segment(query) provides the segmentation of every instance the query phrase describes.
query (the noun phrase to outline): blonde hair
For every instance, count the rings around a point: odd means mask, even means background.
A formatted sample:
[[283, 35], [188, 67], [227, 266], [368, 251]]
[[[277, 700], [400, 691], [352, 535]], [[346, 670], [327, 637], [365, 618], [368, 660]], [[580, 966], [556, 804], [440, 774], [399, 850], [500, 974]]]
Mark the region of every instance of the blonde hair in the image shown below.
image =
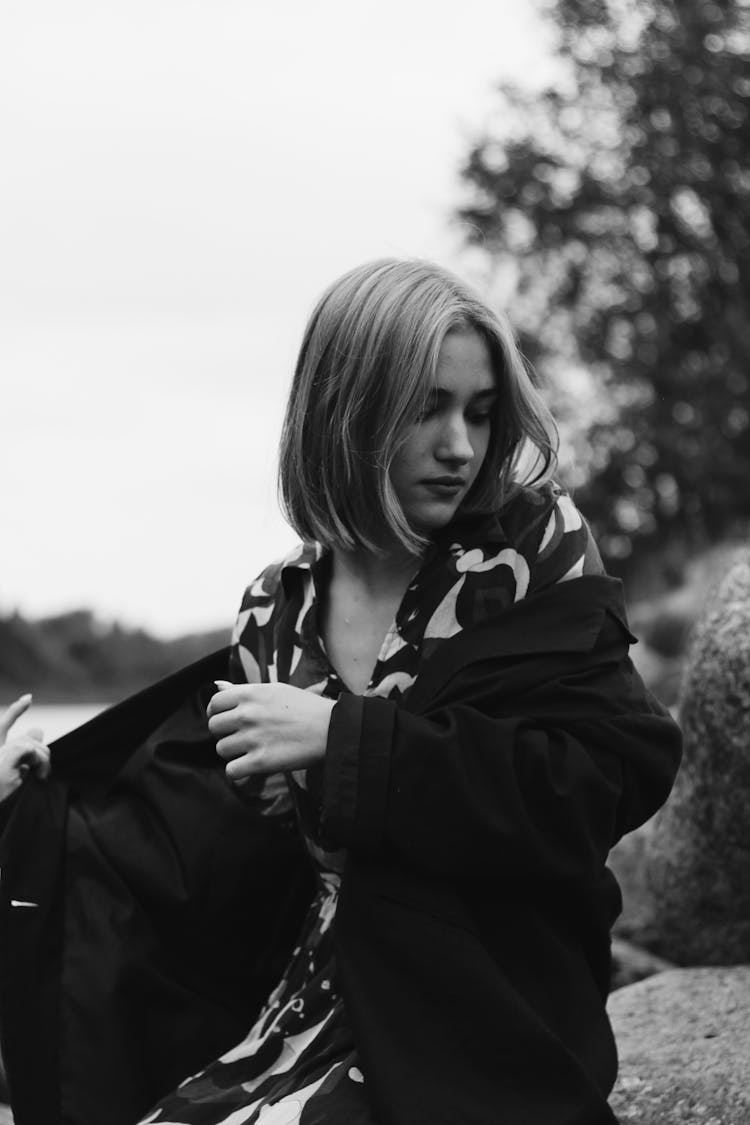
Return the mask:
[[429, 261], [382, 259], [352, 269], [332, 284], [318, 302], [307, 325], [297, 361], [281, 435], [279, 471], [279, 500], [287, 520], [304, 541], [317, 541], [329, 548], [381, 550], [384, 530], [411, 551], [419, 552], [427, 542], [409, 526], [389, 478], [391, 464], [434, 386], [439, 353], [447, 333], [475, 330], [487, 344], [500, 393], [493, 411], [490, 446], [477, 477], [458, 514], [497, 511], [502, 507], [521, 455], [533, 446], [533, 477], [524, 483], [538, 486], [550, 477], [556, 465], [557, 431], [504, 315], [493, 312], [471, 288], [450, 272]]

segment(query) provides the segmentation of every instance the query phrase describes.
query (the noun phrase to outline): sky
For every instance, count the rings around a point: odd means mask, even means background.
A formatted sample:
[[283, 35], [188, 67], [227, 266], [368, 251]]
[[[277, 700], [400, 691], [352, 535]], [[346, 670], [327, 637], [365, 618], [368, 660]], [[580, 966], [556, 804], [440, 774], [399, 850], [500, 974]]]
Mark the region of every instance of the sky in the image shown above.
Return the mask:
[[32, 618], [89, 606], [104, 620], [142, 626], [163, 636], [231, 625], [244, 588], [264, 566], [296, 543], [275, 500], [276, 445], [296, 352], [307, 317], [321, 291], [343, 271], [370, 258], [388, 255], [430, 257], [477, 281], [479, 264], [462, 249], [463, 233], [451, 217], [464, 192], [458, 171], [471, 143], [492, 119], [496, 84], [505, 78], [542, 86], [553, 72], [550, 33], [533, 2], [498, 0], [264, 0], [3, 0], [0, 17], [0, 614], [18, 610]]

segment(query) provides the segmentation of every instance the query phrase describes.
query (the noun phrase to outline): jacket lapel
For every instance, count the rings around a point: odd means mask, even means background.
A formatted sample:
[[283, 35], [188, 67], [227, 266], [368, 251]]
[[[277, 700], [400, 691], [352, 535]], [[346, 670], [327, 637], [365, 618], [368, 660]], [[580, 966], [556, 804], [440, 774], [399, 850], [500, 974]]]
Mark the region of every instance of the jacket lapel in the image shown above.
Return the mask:
[[606, 576], [593, 575], [560, 583], [537, 595], [520, 601], [502, 613], [502, 623], [493, 618], [444, 642], [430, 659], [403, 703], [409, 710], [418, 711], [443, 688], [455, 674], [483, 661], [509, 659], [565, 653], [589, 653], [600, 635], [607, 614], [617, 621], [629, 644], [637, 641], [627, 627], [621, 581]]

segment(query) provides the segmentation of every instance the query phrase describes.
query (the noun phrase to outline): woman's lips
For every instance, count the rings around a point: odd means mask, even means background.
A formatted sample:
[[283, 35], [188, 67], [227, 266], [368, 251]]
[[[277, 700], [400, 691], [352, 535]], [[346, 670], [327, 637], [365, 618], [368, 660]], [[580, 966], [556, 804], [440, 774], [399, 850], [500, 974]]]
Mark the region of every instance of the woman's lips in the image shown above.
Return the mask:
[[465, 486], [465, 481], [460, 478], [443, 478], [420, 482], [431, 491], [442, 497], [453, 497], [462, 491]]

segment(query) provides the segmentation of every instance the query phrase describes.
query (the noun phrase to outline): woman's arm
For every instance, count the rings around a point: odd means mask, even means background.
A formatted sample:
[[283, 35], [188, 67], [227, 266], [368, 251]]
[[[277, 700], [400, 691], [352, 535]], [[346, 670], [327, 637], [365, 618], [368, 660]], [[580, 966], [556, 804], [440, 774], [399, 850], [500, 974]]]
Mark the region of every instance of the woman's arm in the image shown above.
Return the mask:
[[468, 664], [418, 715], [388, 699], [344, 694], [335, 702], [284, 684], [238, 685], [218, 692], [209, 706], [209, 726], [234, 780], [283, 769], [303, 769], [325, 760], [321, 823], [327, 836], [342, 846], [390, 856], [419, 868], [448, 876], [491, 871], [512, 878], [544, 878], [580, 882], [599, 872], [618, 837], [645, 821], [666, 800], [680, 759], [681, 735], [675, 723], [645, 689], [627, 656], [627, 635], [617, 619], [608, 615], [591, 651], [534, 653], [518, 659], [504, 657]]
[[677, 726], [647, 692], [629, 661], [621, 627], [610, 617], [591, 653], [528, 657], [517, 663], [490, 660], [466, 669], [419, 715], [384, 699], [343, 696], [332, 712], [326, 759], [322, 817], [326, 833], [340, 845], [389, 856], [423, 870], [446, 875], [494, 873], [510, 878], [584, 882], [601, 870], [610, 848], [622, 834], [646, 820], [666, 799], [679, 761], [681, 741]]

